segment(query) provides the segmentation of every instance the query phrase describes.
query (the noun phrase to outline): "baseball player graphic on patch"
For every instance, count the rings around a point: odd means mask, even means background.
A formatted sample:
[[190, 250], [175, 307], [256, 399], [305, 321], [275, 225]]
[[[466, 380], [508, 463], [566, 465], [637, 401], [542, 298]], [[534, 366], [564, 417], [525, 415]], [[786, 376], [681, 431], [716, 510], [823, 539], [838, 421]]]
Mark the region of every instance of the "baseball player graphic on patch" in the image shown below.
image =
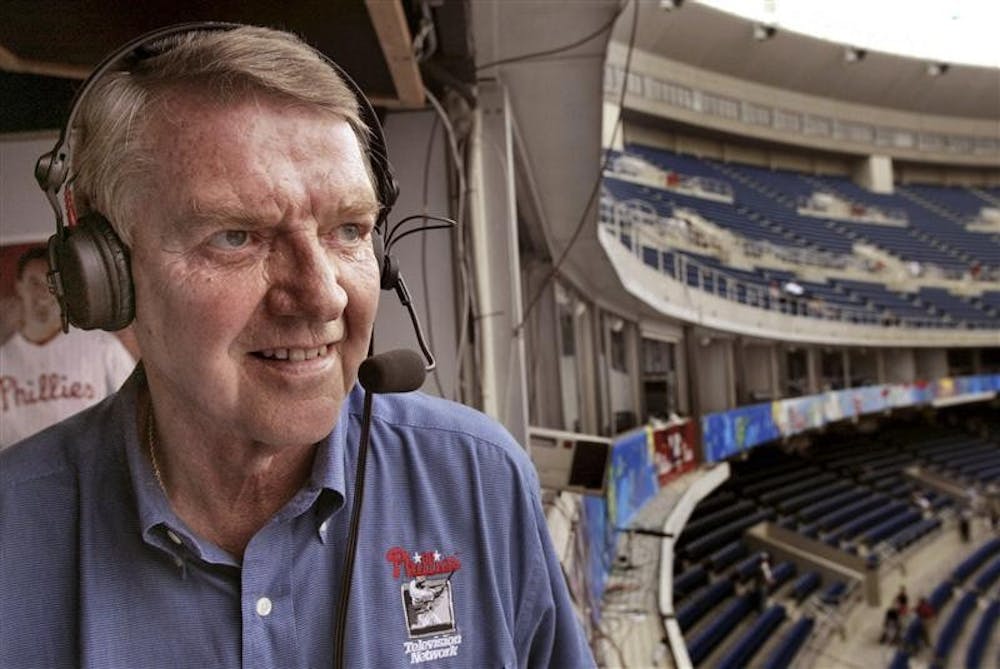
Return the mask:
[[413, 578], [401, 586], [401, 591], [408, 629], [411, 637], [452, 632], [455, 630], [455, 624], [450, 579], [450, 573], [448, 578], [440, 579]]

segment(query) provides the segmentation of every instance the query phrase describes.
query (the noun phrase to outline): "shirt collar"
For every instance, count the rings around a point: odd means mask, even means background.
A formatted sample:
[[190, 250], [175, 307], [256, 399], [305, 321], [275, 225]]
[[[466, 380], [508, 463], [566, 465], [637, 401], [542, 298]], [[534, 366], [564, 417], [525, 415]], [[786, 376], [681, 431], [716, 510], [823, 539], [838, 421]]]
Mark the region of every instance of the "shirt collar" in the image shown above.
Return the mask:
[[[221, 549], [200, 541], [175, 514], [152, 468], [145, 439], [140, 440], [137, 422], [139, 393], [146, 383], [141, 362], [119, 392], [122, 399], [125, 450], [136, 502], [141, 531], [144, 541], [170, 554], [175, 560], [181, 557], [179, 552], [184, 547], [203, 560], [226, 563], [232, 561]], [[346, 494], [346, 472], [349, 449], [353, 455], [356, 449], [347, 447], [360, 436], [350, 417], [361, 412], [364, 392], [356, 384], [343, 403], [333, 431], [318, 446], [309, 480], [304, 487], [276, 516], [276, 521], [296, 517], [315, 505], [317, 530], [321, 540], [326, 543], [326, 522], [343, 504]]]

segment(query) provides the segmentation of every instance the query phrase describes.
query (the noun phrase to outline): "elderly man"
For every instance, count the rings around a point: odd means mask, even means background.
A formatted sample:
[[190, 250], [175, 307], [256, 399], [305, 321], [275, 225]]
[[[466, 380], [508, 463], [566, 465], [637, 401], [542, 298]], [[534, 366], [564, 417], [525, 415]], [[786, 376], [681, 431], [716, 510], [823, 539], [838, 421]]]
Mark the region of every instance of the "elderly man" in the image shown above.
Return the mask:
[[0, 450], [98, 402], [118, 389], [133, 370], [134, 361], [119, 339], [107, 333], [74, 331], [65, 335], [61, 334], [59, 305], [49, 291], [46, 277], [48, 270], [45, 248], [36, 247], [22, 253], [17, 265], [16, 293], [20, 301], [22, 317], [19, 328], [0, 348]]
[[[369, 346], [380, 286], [372, 236], [381, 205], [357, 99], [327, 61], [287, 33], [242, 27], [228, 30], [196, 30], [147, 44], [104, 75], [80, 103], [72, 169], [76, 210], [102, 213], [129, 250], [140, 367], [115, 397], [8, 451], [0, 458], [0, 667], [327, 667], [345, 650], [347, 666], [578, 667], [593, 664], [548, 538], [533, 470], [522, 449], [498, 426], [473, 410], [417, 394], [379, 396], [374, 402], [364, 504], [344, 644], [334, 647], [364, 401], [355, 379]], [[420, 579], [434, 590], [434, 625], [418, 617], [409, 583]]]

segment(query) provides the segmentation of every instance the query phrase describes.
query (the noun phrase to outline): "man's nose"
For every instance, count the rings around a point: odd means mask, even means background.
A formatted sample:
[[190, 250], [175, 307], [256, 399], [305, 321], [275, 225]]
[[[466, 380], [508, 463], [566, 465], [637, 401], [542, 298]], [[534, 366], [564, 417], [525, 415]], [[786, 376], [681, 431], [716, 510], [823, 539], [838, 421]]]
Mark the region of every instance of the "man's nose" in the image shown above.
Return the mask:
[[314, 235], [303, 233], [289, 235], [277, 241], [269, 259], [269, 272], [271, 283], [268, 296], [269, 307], [276, 315], [302, 317], [323, 322], [335, 320], [340, 317], [347, 304], [347, 293], [340, 284], [338, 268], [330, 253]]

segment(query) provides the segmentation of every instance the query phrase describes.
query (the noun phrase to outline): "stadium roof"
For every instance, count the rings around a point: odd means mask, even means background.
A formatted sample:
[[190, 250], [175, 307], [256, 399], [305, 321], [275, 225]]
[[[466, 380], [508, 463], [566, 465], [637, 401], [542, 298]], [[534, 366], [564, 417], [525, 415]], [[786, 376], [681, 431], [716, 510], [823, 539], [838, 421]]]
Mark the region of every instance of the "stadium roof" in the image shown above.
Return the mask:
[[[788, 90], [842, 101], [934, 115], [1000, 120], [1000, 67], [959, 64], [958, 58], [946, 59], [941, 51], [958, 21], [939, 22], [935, 36], [925, 38], [903, 21], [916, 15], [916, 9], [931, 8], [935, 3], [908, 2], [905, 10], [897, 9], [891, 20], [876, 15], [873, 6], [889, 5], [888, 1], [817, 3], [827, 5], [838, 14], [814, 13], [830, 32], [835, 28], [833, 17], [840, 13], [853, 17], [852, 41], [819, 39], [791, 29], [805, 30], [799, 22], [804, 12], [778, 20], [776, 13], [767, 14], [772, 20], [748, 19], [706, 5], [710, 2], [759, 11], [805, 5], [805, 0], [786, 2], [779, 0], [706, 0], [702, 2], [661, 2], [640, 2], [640, 16], [635, 48], [712, 72]], [[926, 49], [924, 57], [902, 56], [878, 50], [873, 42], [859, 42], [875, 34], [874, 23], [909, 39], [903, 40]], [[630, 22], [619, 21], [612, 38], [619, 43], [628, 43]], [[990, 51], [994, 62], [1000, 58], [995, 39], [967, 38]], [[864, 58], [851, 62], [845, 57], [847, 47], [865, 48]], [[765, 39], [754, 39], [754, 25], [760, 23], [774, 29]], [[942, 76], [929, 76], [929, 64], [948, 64]], [[990, 0], [986, 11], [1000, 12], [1000, 2]], [[980, 3], [972, 0], [960, 6], [971, 8]], [[985, 27], [996, 31], [996, 20]], [[852, 13], [851, 6], [864, 6]]]
[[826, 0], [697, 0], [702, 4], [755, 21], [844, 45], [922, 59], [930, 62], [1000, 68], [1000, 50], [996, 42], [997, 27], [1000, 23], [1000, 4], [993, 0], [937, 0], [933, 2], [914, 2], [910, 0], [840, 0], [833, 2]]

